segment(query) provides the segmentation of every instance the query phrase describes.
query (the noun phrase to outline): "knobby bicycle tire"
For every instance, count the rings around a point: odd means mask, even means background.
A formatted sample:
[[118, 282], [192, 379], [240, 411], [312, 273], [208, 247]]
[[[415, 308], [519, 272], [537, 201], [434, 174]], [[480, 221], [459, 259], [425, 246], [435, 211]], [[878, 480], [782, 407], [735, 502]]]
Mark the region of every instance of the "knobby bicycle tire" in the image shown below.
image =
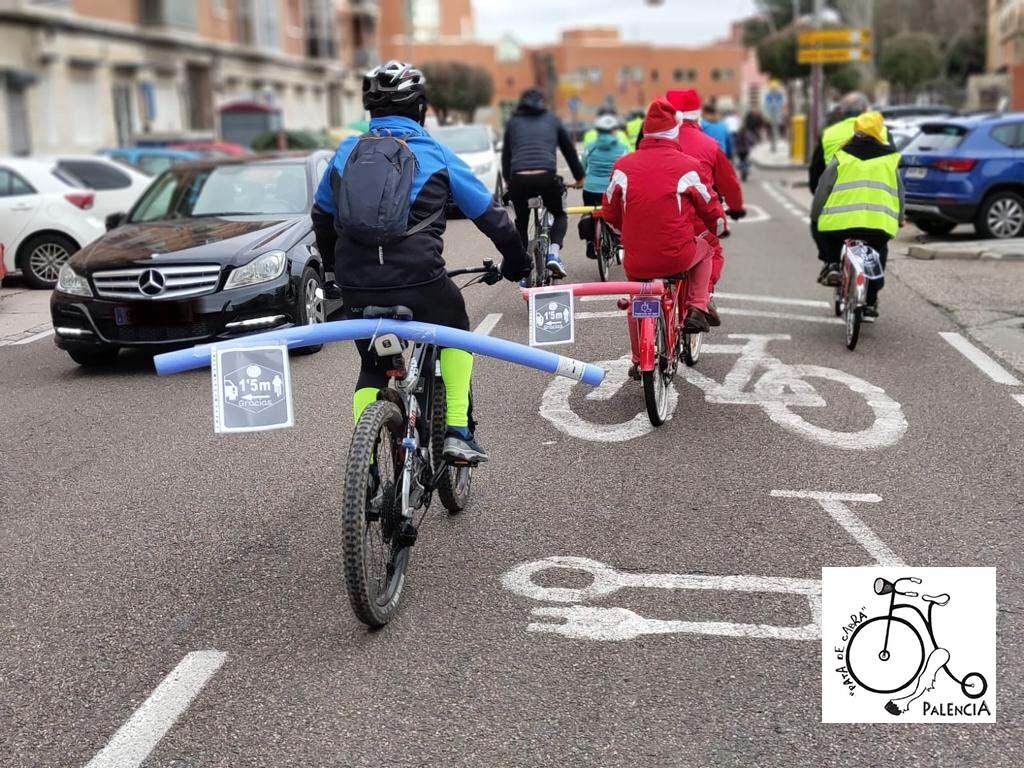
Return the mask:
[[[403, 420], [400, 410], [392, 402], [377, 400], [364, 410], [354, 430], [345, 470], [342, 514], [343, 558], [346, 587], [353, 611], [359, 620], [371, 627], [382, 627], [389, 621], [397, 608], [403, 588], [409, 553], [408, 547], [397, 547], [394, 542], [401, 519], [399, 486], [402, 467], [394, 447], [402, 441]], [[378, 489], [381, 499], [376, 519], [372, 519], [368, 489], [379, 435], [382, 448], [389, 443], [392, 447], [391, 471], [379, 475]], [[382, 593], [374, 585], [372, 576], [368, 572], [367, 558], [373, 554], [369, 548], [376, 547], [385, 563], [386, 580]], [[368, 541], [374, 522], [380, 529], [379, 541]]]

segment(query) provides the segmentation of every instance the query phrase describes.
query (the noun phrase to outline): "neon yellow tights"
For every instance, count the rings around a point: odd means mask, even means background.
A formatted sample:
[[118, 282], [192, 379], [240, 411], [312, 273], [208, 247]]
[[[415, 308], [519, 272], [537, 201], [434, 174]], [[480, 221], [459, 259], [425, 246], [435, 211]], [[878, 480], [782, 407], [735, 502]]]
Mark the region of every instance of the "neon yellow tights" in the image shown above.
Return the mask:
[[[468, 428], [469, 399], [474, 357], [469, 353], [458, 349], [446, 348], [441, 350], [440, 357], [441, 372], [446, 391], [447, 415], [447, 425], [455, 427]], [[356, 390], [353, 396], [353, 408], [354, 420], [358, 421], [366, 407], [377, 399], [378, 389], [374, 387], [364, 387]]]

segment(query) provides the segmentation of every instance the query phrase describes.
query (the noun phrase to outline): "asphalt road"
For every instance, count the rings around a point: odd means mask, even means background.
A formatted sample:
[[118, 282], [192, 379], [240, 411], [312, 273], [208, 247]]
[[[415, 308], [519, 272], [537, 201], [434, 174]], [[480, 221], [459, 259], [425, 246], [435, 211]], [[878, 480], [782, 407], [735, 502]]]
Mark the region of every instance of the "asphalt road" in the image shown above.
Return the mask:
[[[759, 183], [746, 190], [768, 217], [735, 225], [719, 299], [725, 322], [696, 370], [720, 383], [737, 362], [738, 334], [787, 336], [764, 342], [767, 354], [797, 368], [828, 405], [779, 407], [782, 395], [768, 383], [758, 404], [680, 379], [674, 418], [658, 431], [645, 429], [640, 385], [606, 386], [591, 398], [540, 373], [485, 358], [474, 376], [481, 437], [493, 460], [475, 474], [472, 507], [457, 518], [432, 510], [416, 546], [402, 607], [387, 629], [370, 633], [352, 617], [343, 586], [339, 518], [341, 467], [349, 442], [356, 355], [343, 344], [292, 362], [297, 427], [281, 432], [218, 437], [213, 434], [208, 372], [158, 379], [147, 356], [127, 356], [112, 371], [82, 372], [47, 339], [0, 349], [0, 505], [0, 766], [81, 766], [91, 762], [185, 657], [211, 662], [191, 700], [159, 704], [170, 727], [148, 755], [145, 766], [1021, 766], [1024, 663], [1015, 651], [1022, 625], [1021, 466], [1024, 385], [997, 384], [939, 335], [957, 330], [944, 315], [894, 278], [883, 293], [883, 318], [850, 354], [814, 279], [817, 269], [799, 210], [788, 210]], [[998, 674], [987, 700], [999, 709], [996, 725], [822, 725], [820, 642], [807, 596], [732, 588], [682, 589], [642, 573], [820, 580], [822, 566], [868, 566], [882, 564], [994, 566], [998, 568]], [[635, 585], [587, 600], [592, 621], [563, 624], [556, 611], [573, 607], [525, 590], [518, 566], [551, 557], [585, 558], [633, 575]], [[590, 361], [616, 361], [629, 350], [623, 321], [611, 302], [577, 302], [577, 344], [560, 352]], [[500, 313], [494, 335], [524, 342], [528, 315], [517, 291], [506, 283], [466, 290], [473, 324]], [[490, 255], [490, 245], [467, 221], [455, 221], [446, 240], [450, 265], [470, 265]], [[842, 525], [815, 499], [782, 496], [785, 491], [875, 495], [881, 499], [846, 504], [863, 526]], [[591, 578], [564, 568], [533, 575], [534, 586], [583, 588]], [[585, 259], [572, 227], [566, 250], [573, 280], [596, 280], [596, 267]], [[610, 606], [665, 624], [611, 621]], [[804, 628], [805, 636], [774, 638], [764, 627]], [[662, 632], [610, 639], [635, 625]]]

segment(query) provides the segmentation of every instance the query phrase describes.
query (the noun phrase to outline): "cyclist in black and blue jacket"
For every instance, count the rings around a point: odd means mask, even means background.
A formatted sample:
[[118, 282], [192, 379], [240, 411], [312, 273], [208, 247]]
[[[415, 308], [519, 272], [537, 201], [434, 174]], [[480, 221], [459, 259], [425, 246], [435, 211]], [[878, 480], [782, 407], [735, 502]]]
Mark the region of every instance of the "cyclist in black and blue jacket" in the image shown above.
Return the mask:
[[[312, 213], [317, 245], [328, 271], [337, 277], [324, 288], [329, 297], [343, 298], [348, 318], [358, 318], [366, 306], [402, 305], [411, 309], [416, 320], [469, 331], [469, 321], [461, 292], [446, 274], [442, 239], [446, 228], [445, 207], [450, 200], [491, 240], [502, 255], [502, 275], [512, 282], [530, 274], [530, 264], [516, 229], [491, 192], [454, 153], [431, 137], [423, 127], [427, 108], [426, 80], [420, 71], [399, 61], [390, 61], [368, 72], [363, 81], [363, 106], [371, 113], [370, 133], [392, 135], [404, 141], [415, 156], [418, 168], [412, 185], [409, 230], [416, 230], [394, 243], [381, 247], [361, 243], [347, 236], [337, 214], [336, 193], [348, 159], [359, 139], [353, 136], [342, 142], [319, 184]], [[447, 457], [474, 462], [485, 461], [488, 455], [475, 440], [469, 407], [473, 355], [458, 349], [443, 349], [439, 359], [446, 389], [448, 430], [444, 450]], [[356, 420], [388, 382], [384, 363], [370, 351], [368, 340], [355, 342], [363, 361], [352, 406]]]

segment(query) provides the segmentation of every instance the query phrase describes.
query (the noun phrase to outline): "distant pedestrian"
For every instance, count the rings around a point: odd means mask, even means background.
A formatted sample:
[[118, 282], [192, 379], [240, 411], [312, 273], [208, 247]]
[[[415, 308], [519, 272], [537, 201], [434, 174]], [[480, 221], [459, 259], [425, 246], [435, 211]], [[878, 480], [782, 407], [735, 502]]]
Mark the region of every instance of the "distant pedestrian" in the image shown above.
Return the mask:
[[702, 108], [701, 128], [717, 142], [725, 155], [729, 160], [733, 160], [733, 153], [732, 140], [728, 126], [720, 118], [714, 103], [709, 101]]

